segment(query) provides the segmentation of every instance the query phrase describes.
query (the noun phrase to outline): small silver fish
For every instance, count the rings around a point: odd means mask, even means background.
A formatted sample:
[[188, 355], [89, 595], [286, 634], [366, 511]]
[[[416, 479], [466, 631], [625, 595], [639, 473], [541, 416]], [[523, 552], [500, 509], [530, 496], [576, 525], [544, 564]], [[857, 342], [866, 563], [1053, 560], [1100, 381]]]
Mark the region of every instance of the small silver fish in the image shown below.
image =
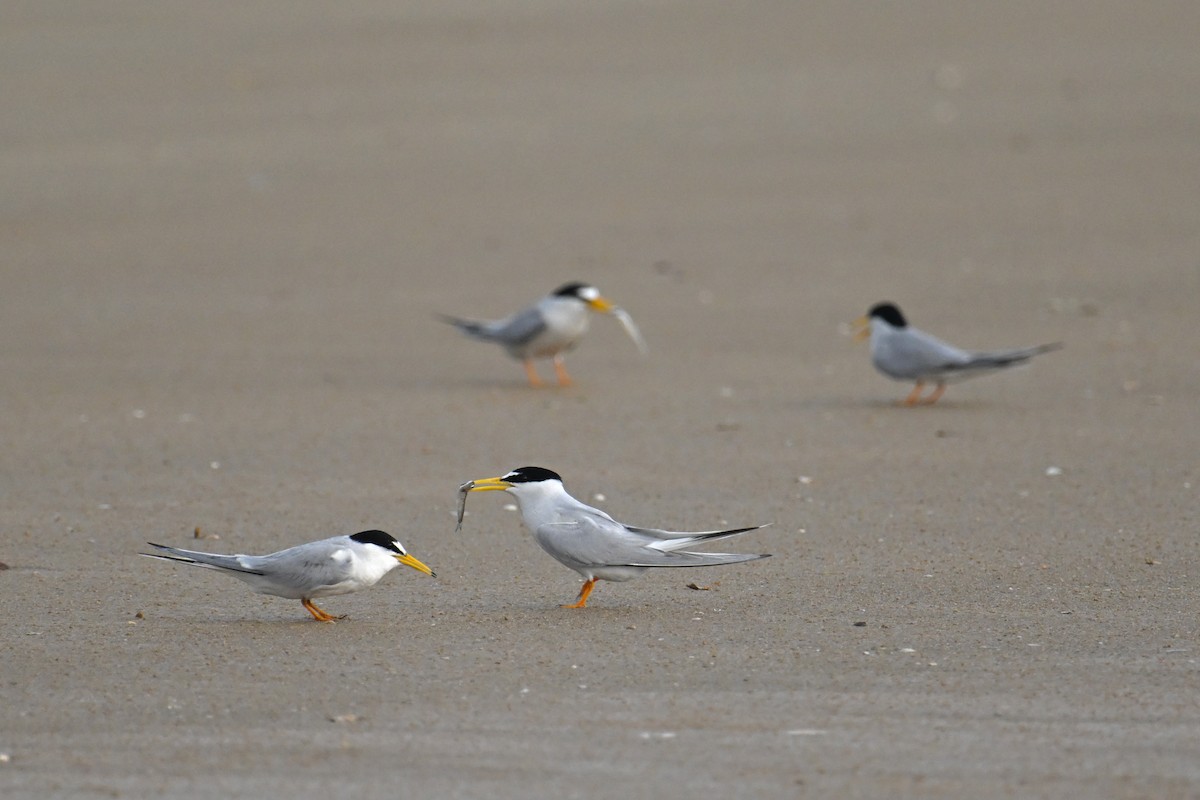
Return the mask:
[[460, 500], [457, 519], [457, 524], [455, 529], [455, 533], [460, 532], [462, 527], [465, 514], [467, 496], [474, 485], [474, 481], [468, 481], [459, 487]]
[[616, 317], [643, 356], [647, 354], [648, 350], [647, 346], [631, 316], [623, 309], [618, 307], [614, 307], [611, 313]]

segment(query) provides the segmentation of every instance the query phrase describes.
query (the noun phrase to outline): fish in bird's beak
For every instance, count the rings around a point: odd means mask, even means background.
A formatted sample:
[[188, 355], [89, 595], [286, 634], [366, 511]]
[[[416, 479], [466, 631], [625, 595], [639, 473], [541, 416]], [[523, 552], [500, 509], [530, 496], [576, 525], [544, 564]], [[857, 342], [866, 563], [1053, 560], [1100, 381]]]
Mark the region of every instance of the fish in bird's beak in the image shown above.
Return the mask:
[[594, 311], [616, 317], [621, 324], [627, 334], [635, 344], [639, 351], [644, 356], [648, 351], [644, 340], [639, 330], [629, 314], [623, 309], [615, 305], [599, 294], [589, 299], [581, 297], [589, 308]]
[[465, 516], [466, 500], [467, 496], [470, 492], [504, 490], [514, 485], [500, 477], [493, 477], [477, 480], [469, 481], [463, 484], [459, 488], [460, 501], [455, 532], [461, 531], [463, 520]]
[[635, 344], [639, 351], [643, 356], [647, 354], [648, 350], [640, 331], [629, 314], [623, 309], [609, 304], [607, 313], [613, 316], [618, 320], [629, 337]]

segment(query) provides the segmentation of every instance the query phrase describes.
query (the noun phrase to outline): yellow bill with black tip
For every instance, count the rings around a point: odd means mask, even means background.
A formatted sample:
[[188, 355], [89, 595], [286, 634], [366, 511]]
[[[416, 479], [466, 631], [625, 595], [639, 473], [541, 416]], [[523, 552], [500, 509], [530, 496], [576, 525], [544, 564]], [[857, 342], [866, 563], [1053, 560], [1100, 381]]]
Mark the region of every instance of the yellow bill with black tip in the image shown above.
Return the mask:
[[410, 554], [404, 554], [395, 556], [396, 560], [403, 564], [420, 572], [436, 578], [436, 574], [425, 564]]

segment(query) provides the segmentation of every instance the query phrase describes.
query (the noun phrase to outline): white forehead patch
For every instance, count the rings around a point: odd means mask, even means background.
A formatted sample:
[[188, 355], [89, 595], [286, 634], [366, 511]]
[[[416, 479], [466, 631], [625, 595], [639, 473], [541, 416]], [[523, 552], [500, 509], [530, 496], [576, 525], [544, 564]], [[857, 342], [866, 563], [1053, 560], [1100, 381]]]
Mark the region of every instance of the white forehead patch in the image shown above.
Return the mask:
[[578, 292], [578, 296], [586, 301], [593, 301], [599, 298], [600, 296], [599, 290], [592, 286], [584, 286]]

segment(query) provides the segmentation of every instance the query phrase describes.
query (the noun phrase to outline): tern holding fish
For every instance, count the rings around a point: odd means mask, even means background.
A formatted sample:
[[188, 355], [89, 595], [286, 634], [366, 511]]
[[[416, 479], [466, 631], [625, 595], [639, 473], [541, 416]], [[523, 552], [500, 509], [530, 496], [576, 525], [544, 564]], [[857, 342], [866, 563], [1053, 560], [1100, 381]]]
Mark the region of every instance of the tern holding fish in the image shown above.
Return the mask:
[[583, 503], [568, 494], [559, 474], [541, 467], [528, 466], [516, 469], [502, 476], [467, 482], [460, 487], [459, 530], [465, 510], [466, 494], [479, 491], [507, 491], [515, 497], [525, 525], [542, 548], [558, 561], [582, 575], [585, 581], [576, 602], [564, 608], [583, 608], [598, 579], [619, 582], [637, 578], [651, 568], [698, 567], [737, 563], [767, 558], [770, 554], [745, 554], [694, 552], [683, 549], [697, 544], [721, 540], [764, 527], [760, 525], [721, 531], [681, 532], [631, 526], [618, 522], [606, 513]]
[[[914, 388], [904, 401], [904, 405], [933, 404], [941, 397], [948, 382], [960, 381], [1022, 364], [1037, 355], [1062, 348], [1061, 342], [1025, 348], [990, 351], [968, 351], [953, 346], [925, 332], [910, 326], [898, 307], [894, 303], [877, 303], [855, 323], [860, 328], [855, 337], [861, 340], [869, 337], [872, 363], [882, 374], [899, 381], [915, 381]], [[920, 395], [927, 380], [936, 382], [936, 389], [923, 399]]]
[[471, 337], [501, 345], [513, 357], [522, 361], [530, 384], [535, 387], [543, 385], [532, 360], [539, 358], [552, 358], [559, 386], [569, 386], [572, 382], [565, 369], [564, 354], [575, 347], [589, 327], [588, 310], [615, 316], [643, 355], [646, 351], [646, 345], [632, 319], [625, 311], [606, 300], [594, 286], [579, 282], [571, 282], [562, 286], [536, 303], [504, 319], [492, 321], [478, 321], [443, 315], [438, 316]]
[[312, 602], [314, 598], [351, 593], [374, 585], [393, 569], [402, 564], [435, 578], [430, 568], [408, 553], [396, 539], [384, 531], [371, 530], [349, 535], [339, 536], [303, 544], [263, 556], [213, 554], [148, 543], [163, 553], [139, 553], [144, 556], [216, 570], [246, 582], [258, 593], [299, 600], [315, 619], [322, 622], [332, 622], [343, 617], [330, 615]]

